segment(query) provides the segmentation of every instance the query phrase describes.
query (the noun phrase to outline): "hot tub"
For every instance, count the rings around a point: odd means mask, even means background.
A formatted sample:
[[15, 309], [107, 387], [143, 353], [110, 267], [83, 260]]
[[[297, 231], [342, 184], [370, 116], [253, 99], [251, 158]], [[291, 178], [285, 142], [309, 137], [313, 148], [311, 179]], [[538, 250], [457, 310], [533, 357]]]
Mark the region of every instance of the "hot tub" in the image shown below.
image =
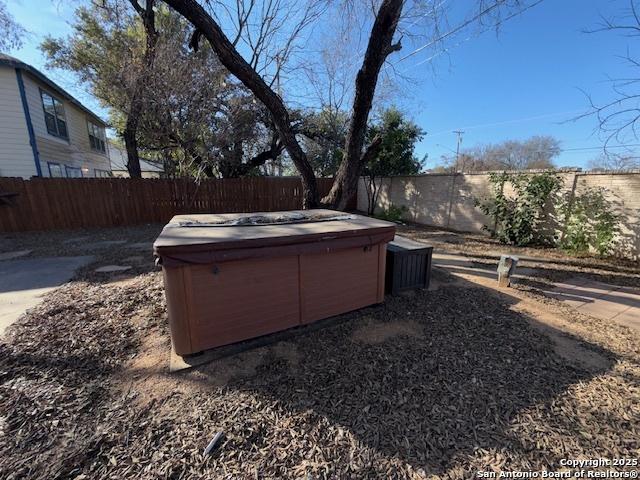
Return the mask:
[[177, 215], [167, 224], [154, 244], [154, 253], [162, 266], [173, 348], [178, 355], [187, 355], [312, 322], [383, 301], [385, 272], [386, 244], [393, 239], [395, 231], [394, 223], [331, 210], [309, 210], [305, 211], [212, 215]]

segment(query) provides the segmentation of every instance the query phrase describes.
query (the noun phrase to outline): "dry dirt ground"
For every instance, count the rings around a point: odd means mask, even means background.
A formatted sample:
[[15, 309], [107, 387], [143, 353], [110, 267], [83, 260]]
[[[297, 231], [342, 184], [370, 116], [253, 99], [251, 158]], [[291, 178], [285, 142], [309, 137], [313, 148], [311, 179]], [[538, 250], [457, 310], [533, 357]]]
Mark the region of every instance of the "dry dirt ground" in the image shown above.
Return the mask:
[[[13, 235], [0, 238], [0, 251], [34, 249], [30, 256], [96, 254], [97, 262], [79, 272], [75, 280], [57, 290], [15, 324], [0, 344], [0, 479], [53, 479], [346, 478], [471, 478], [480, 470], [558, 470], [561, 459], [640, 457], [640, 337], [630, 329], [580, 314], [540, 293], [539, 286], [566, 275], [589, 275], [638, 286], [637, 263], [567, 258], [552, 252], [534, 252], [547, 257], [539, 273], [512, 288], [498, 291], [491, 279], [434, 270], [434, 288], [407, 296], [387, 297], [386, 303], [341, 316], [326, 328], [224, 358], [192, 370], [170, 375], [167, 371], [169, 344], [161, 275], [152, 264], [149, 250], [133, 254], [121, 244], [90, 246], [95, 241], [152, 241], [160, 227], [148, 227], [39, 235]], [[495, 248], [475, 238], [406, 226], [403, 233], [434, 242], [437, 250], [478, 255], [481, 264], [483, 252]], [[99, 265], [122, 262], [135, 268], [123, 274], [99, 274], [92, 271]], [[224, 440], [210, 457], [203, 457], [202, 450], [217, 431], [224, 431]]]

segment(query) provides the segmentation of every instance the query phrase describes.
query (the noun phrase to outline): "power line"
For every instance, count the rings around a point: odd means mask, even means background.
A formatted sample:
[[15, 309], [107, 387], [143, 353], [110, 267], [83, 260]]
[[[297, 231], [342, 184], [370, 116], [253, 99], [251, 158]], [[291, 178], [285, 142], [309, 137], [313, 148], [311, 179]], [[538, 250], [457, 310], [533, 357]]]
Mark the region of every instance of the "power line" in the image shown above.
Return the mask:
[[[421, 46], [417, 48], [400, 58], [398, 62], [400, 62], [414, 55], [455, 34], [501, 5], [502, 2], [498, 1], [484, 9], [472, 17], [465, 20], [459, 25], [449, 31]], [[536, 0], [535, 2], [517, 11], [510, 14], [506, 17], [498, 20], [493, 28], [497, 27], [506, 21], [511, 19], [521, 14], [542, 2], [542, 0]], [[480, 31], [481, 34], [488, 30], [488, 27]]]
[[[529, 121], [542, 119], [562, 115], [582, 113], [584, 112], [583, 108], [582, 110], [576, 110], [555, 112], [520, 118], [507, 120], [496, 122], [468, 126], [462, 127], [466, 130], [480, 129], [481, 128], [505, 125], [509, 124], [525, 122]], [[451, 131], [449, 130], [444, 130], [428, 135], [432, 137], [448, 133]]]
[[585, 147], [581, 147], [562, 149], [563, 152], [569, 151], [592, 150], [612, 149], [617, 148], [619, 148], [640, 147], [640, 144], [629, 144], [625, 145], [603, 146]]

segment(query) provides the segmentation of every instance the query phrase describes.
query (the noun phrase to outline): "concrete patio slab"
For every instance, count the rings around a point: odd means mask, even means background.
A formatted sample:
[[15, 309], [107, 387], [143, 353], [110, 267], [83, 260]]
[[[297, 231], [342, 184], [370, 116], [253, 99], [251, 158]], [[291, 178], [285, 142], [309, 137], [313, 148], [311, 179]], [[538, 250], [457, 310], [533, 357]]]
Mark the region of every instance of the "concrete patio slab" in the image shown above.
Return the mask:
[[613, 318], [629, 309], [627, 305], [601, 299], [595, 299], [594, 301], [585, 303], [577, 308], [579, 311], [595, 317], [608, 320]]
[[554, 285], [559, 288], [568, 289], [573, 289], [579, 286], [583, 285], [588, 282], [588, 279], [583, 277], [575, 277], [563, 282], [558, 282]]
[[566, 289], [561, 288], [547, 291], [546, 289], [542, 291], [549, 297], [561, 301], [574, 308], [578, 308], [590, 301], [593, 301], [590, 297], [582, 295], [578, 295], [571, 291]]
[[629, 291], [625, 291], [621, 289], [615, 289], [617, 290], [612, 290], [599, 297], [599, 299], [607, 301], [612, 302], [630, 307], [640, 307], [640, 291], [633, 292]]
[[598, 298], [602, 297], [619, 288], [619, 286], [603, 283], [595, 281], [588, 281], [580, 285], [574, 286], [573, 291], [577, 292], [582, 295], [586, 296], [590, 298]]
[[41, 297], [72, 278], [76, 270], [94, 261], [92, 256], [79, 256], [77, 257], [48, 257], [11, 260], [0, 262], [0, 335], [2, 335], [7, 327], [16, 321], [26, 310], [35, 306], [41, 301]]
[[473, 260], [466, 257], [458, 255], [437, 253], [432, 253], [432, 261], [434, 265], [441, 266], [456, 266], [461, 267], [472, 268], [474, 265]]
[[634, 307], [628, 309], [613, 317], [613, 321], [629, 327], [635, 329], [640, 330], [640, 308]]
[[571, 279], [565, 282], [559, 283], [552, 289], [543, 292], [550, 297], [561, 301], [575, 308], [580, 308], [586, 305], [593, 304], [596, 300], [605, 296], [617, 287], [597, 282], [592, 282], [587, 279]]
[[616, 286], [594, 281], [584, 278], [577, 277], [557, 284], [555, 288], [545, 293], [551, 297], [558, 299], [584, 313], [601, 319], [614, 321], [630, 327], [640, 331], [640, 291], [629, 287]]

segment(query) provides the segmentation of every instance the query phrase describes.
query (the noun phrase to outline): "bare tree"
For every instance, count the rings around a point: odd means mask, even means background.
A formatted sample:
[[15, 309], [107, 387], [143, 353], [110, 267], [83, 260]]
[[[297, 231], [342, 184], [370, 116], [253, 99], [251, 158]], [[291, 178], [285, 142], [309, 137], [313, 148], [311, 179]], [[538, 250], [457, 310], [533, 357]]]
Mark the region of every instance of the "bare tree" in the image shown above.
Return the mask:
[[640, 169], [640, 159], [639, 157], [627, 154], [614, 154], [608, 151], [607, 153], [603, 153], [589, 162], [589, 168], [596, 170], [605, 170], [622, 172], [625, 171]]
[[510, 140], [497, 144], [480, 145], [464, 150], [458, 155], [445, 159], [445, 164], [453, 171], [471, 172], [476, 171], [543, 169], [549, 169], [554, 168], [554, 159], [561, 153], [560, 142], [552, 136], [534, 136], [524, 141]]
[[8, 11], [4, 1], [0, 0], [0, 32], [3, 32], [0, 36], [0, 51], [5, 51], [14, 48], [19, 48], [22, 44], [22, 39], [25, 34], [24, 28], [20, 24], [19, 25]]
[[233, 178], [249, 174], [269, 160], [277, 158], [282, 153], [282, 146], [272, 125], [269, 113], [261, 103], [256, 101], [252, 94], [240, 84], [230, 81], [228, 72], [218, 61], [214, 53], [206, 45], [196, 53], [189, 52], [184, 41], [188, 36], [186, 21], [172, 11], [167, 17], [162, 9], [159, 18], [160, 39], [158, 44], [153, 74], [147, 89], [148, 93], [140, 121], [140, 139], [145, 149], [183, 152], [176, 159], [181, 165], [183, 172], [202, 177], [214, 177]]
[[139, 16], [144, 27], [146, 42], [140, 73], [134, 85], [125, 127], [123, 131], [123, 136], [127, 153], [127, 169], [131, 178], [141, 178], [141, 172], [138, 148], [137, 133], [140, 118], [144, 104], [145, 93], [153, 67], [156, 51], [156, 46], [158, 39], [158, 33], [155, 26], [155, 0], [145, 0], [144, 6], [139, 5], [138, 0], [129, 0], [132, 6]]
[[190, 51], [188, 44], [192, 27], [184, 18], [164, 5], [156, 5], [154, 20], [157, 38], [153, 47], [153, 63], [145, 65], [143, 60], [147, 51], [147, 35], [140, 15], [127, 0], [115, 0], [110, 2], [102, 1], [91, 6], [78, 8], [72, 34], [65, 38], [47, 38], [41, 46], [50, 64], [74, 71], [104, 105], [109, 107], [111, 123], [121, 136], [135, 141], [135, 151], [149, 158], [169, 159], [176, 164], [171, 170], [174, 174], [202, 177], [235, 177], [250, 174], [263, 163], [280, 155], [282, 147], [272, 125], [269, 113], [242, 84], [233, 80], [207, 44], [197, 52]]
[[[196, 27], [190, 44], [196, 49], [202, 36], [207, 39], [223, 65], [249, 89], [268, 109], [281, 142], [302, 178], [304, 193], [303, 207], [310, 208], [320, 204], [314, 173], [293, 127], [290, 111], [274, 88], [282, 71], [281, 58], [291, 58], [294, 48], [303, 48], [298, 41], [301, 32], [322, 14], [322, 3], [312, 3], [318, 7], [303, 11], [314, 12], [302, 16], [302, 20], [292, 25], [282, 15], [284, 0], [268, 0], [261, 7], [275, 13], [260, 16], [261, 22], [254, 26], [266, 40], [261, 42], [250, 39], [249, 30], [252, 22], [246, 20], [248, 11], [259, 7], [250, 0], [247, 8], [243, 10], [244, 2], [236, 3], [235, 13], [223, 3], [205, 1], [201, 4], [195, 0], [164, 0]], [[415, 2], [410, 5], [401, 0], [382, 0], [378, 2], [364, 3], [346, 1], [342, 3], [345, 18], [361, 20], [354, 12], [365, 6], [374, 19], [358, 23], [360, 32], [366, 28], [369, 32], [359, 70], [356, 74], [353, 90], [353, 99], [342, 161], [329, 194], [321, 202], [337, 208], [344, 208], [357, 189], [357, 182], [363, 167], [376, 153], [380, 146], [381, 137], [375, 137], [365, 146], [366, 127], [381, 72], [389, 56], [401, 49], [401, 41], [395, 37], [397, 32], [412, 42], [427, 42], [408, 54], [407, 59], [457, 34], [470, 25], [490, 18], [492, 26], [498, 25], [505, 19], [498, 14], [502, 8], [512, 8], [518, 12], [523, 10], [522, 2], [515, 0], [478, 1], [471, 13], [456, 25], [451, 25], [439, 15], [445, 2]], [[268, 41], [284, 38], [285, 48], [275, 55], [269, 53]], [[236, 25], [235, 31], [228, 37], [220, 26], [229, 23]], [[236, 19], [236, 23], [220, 21], [221, 12]], [[425, 27], [427, 33], [415, 33], [418, 25]], [[404, 8], [407, 25], [400, 25]], [[266, 33], [275, 29], [279, 33], [271, 36]], [[256, 53], [263, 58], [263, 63], [256, 60]]]
[[[600, 133], [604, 141], [604, 155], [613, 159], [621, 157], [610, 151], [610, 147], [638, 140], [638, 128], [640, 124], [640, 89], [640, 60], [628, 51], [620, 57], [629, 65], [630, 75], [619, 78], [609, 78], [614, 96], [612, 100], [605, 102], [600, 102], [593, 98], [588, 92], [584, 92], [590, 105], [588, 112], [575, 118], [596, 117]], [[637, 0], [629, 0], [629, 6], [620, 17], [614, 18], [601, 17], [601, 23], [587, 33], [616, 32], [630, 39], [640, 39], [640, 6]]]
[[199, 4], [193, 0], [170, 0], [166, 2], [193, 24], [196, 29], [192, 39], [192, 46], [197, 49], [199, 38], [202, 34], [207, 38], [222, 64], [246, 86], [266, 107], [271, 113], [273, 121], [281, 140], [293, 162], [301, 175], [304, 192], [303, 207], [310, 208], [317, 204], [318, 192], [314, 174], [298, 141], [292, 127], [289, 113], [282, 100], [251, 65], [248, 61], [244, 59], [224, 33], [214, 18]]

